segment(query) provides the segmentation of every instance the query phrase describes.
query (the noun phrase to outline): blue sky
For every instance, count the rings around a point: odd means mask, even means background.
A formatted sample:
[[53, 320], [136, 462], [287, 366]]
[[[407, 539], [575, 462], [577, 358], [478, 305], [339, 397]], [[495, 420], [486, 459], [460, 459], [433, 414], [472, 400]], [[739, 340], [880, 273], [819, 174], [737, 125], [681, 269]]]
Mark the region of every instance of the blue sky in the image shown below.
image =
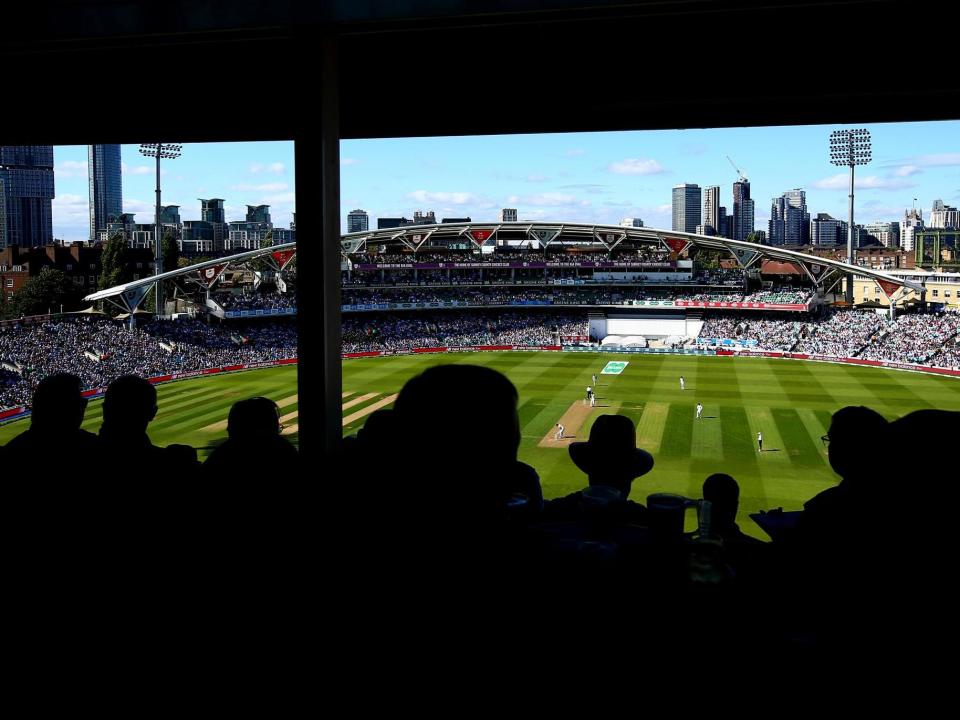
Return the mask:
[[926, 216], [934, 200], [941, 197], [947, 204], [960, 205], [960, 122], [916, 123], [654, 131], [344, 141], [341, 145], [341, 217], [356, 207], [369, 211], [373, 228], [378, 216], [412, 215], [414, 209], [435, 210], [438, 220], [444, 216], [468, 216], [476, 221], [495, 220], [500, 207], [517, 207], [519, 219], [618, 223], [622, 217], [640, 217], [650, 227], [671, 228], [671, 187], [684, 182], [721, 186], [721, 204], [732, 210], [732, 184], [738, 177], [725, 156], [729, 155], [751, 181], [751, 194], [756, 203], [756, 228], [766, 230], [772, 198], [792, 188], [805, 188], [810, 214], [825, 212], [839, 218], [847, 218], [848, 170], [829, 164], [829, 135], [835, 129], [866, 126], [872, 133], [874, 159], [870, 165], [857, 168], [856, 222], [900, 219], [915, 197]]
[[[670, 228], [671, 187], [684, 182], [721, 186], [721, 203], [731, 210], [732, 184], [738, 176], [726, 158], [728, 154], [751, 181], [758, 229], [766, 229], [772, 198], [794, 187], [805, 188], [810, 213], [826, 212], [841, 219], [847, 216], [847, 173], [829, 163], [829, 132], [846, 127], [867, 127], [873, 136], [873, 163], [857, 169], [857, 221], [898, 220], [915, 199], [926, 215], [937, 197], [954, 206], [960, 205], [960, 122], [912, 123], [530, 135], [353, 140], [341, 142], [341, 222], [345, 230], [347, 212], [357, 207], [369, 211], [374, 228], [378, 216], [412, 215], [415, 210], [435, 210], [437, 217], [470, 216], [476, 221], [495, 220], [500, 207], [517, 207], [520, 219], [578, 221], [616, 224], [623, 217], [641, 217], [648, 226]], [[199, 219], [199, 197], [225, 197], [228, 220], [243, 219], [246, 204], [270, 204], [275, 225], [288, 227], [294, 205], [293, 142], [215, 143], [185, 145], [182, 157], [164, 164], [163, 203], [181, 205], [182, 219]], [[55, 147], [57, 198], [54, 202], [54, 236], [72, 240], [87, 238], [88, 199], [85, 146]], [[123, 146], [124, 211], [136, 213], [138, 223], [153, 220], [153, 166], [132, 144]]]
[[[200, 220], [200, 198], [224, 198], [227, 220], [244, 220], [247, 205], [269, 204], [274, 225], [288, 228], [294, 209], [294, 150], [292, 142], [261, 142], [257, 143], [209, 143], [185, 145], [180, 159], [162, 161], [162, 201], [164, 205], [179, 204], [182, 220]], [[53, 236], [69, 240], [86, 240], [89, 234], [87, 156], [87, 146], [56, 146], [54, 150], [56, 198], [53, 203]], [[136, 222], [153, 222], [155, 201], [155, 162], [139, 154], [137, 145], [122, 145], [124, 211], [136, 213]]]

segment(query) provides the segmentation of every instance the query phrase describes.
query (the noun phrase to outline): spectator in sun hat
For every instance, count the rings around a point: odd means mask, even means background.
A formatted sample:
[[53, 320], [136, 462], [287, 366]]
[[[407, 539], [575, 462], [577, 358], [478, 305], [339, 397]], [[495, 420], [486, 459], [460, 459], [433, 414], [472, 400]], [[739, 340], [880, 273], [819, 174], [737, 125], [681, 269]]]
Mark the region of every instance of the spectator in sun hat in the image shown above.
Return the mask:
[[636, 432], [634, 423], [629, 417], [617, 415], [600, 415], [592, 426], [588, 442], [573, 442], [569, 448], [570, 457], [580, 470], [588, 475], [588, 488], [545, 503], [544, 519], [555, 521], [577, 521], [581, 519], [586, 505], [591, 504], [595, 500], [616, 505], [619, 522], [639, 524], [645, 524], [646, 507], [628, 499], [633, 480], [650, 472], [654, 465], [654, 459], [649, 453], [636, 447]]

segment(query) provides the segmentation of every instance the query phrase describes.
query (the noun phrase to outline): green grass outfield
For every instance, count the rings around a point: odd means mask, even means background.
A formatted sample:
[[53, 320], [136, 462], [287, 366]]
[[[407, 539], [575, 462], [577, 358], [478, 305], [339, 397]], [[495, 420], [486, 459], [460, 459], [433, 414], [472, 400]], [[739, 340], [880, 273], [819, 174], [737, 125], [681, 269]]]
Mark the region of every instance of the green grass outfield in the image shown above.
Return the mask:
[[[582, 488], [586, 478], [572, 463], [565, 449], [536, 447], [573, 402], [580, 400], [591, 377], [612, 359], [630, 361], [622, 376], [599, 376], [598, 405], [576, 435], [585, 440], [595, 417], [606, 412], [627, 415], [638, 425], [638, 444], [653, 453], [657, 465], [651, 473], [635, 482], [633, 497], [641, 501], [649, 492], [668, 491], [699, 497], [702, 481], [710, 472], [726, 472], [736, 477], [742, 487], [741, 520], [743, 530], [763, 536], [746, 515], [757, 510], [780, 506], [791, 510], [836, 481], [820, 439], [827, 430], [831, 413], [849, 404], [864, 404], [893, 419], [918, 408], [960, 409], [960, 379], [856, 366], [760, 358], [534, 352], [466, 354], [462, 353], [359, 359], [343, 362], [344, 419], [389, 401], [409, 377], [430, 366], [445, 363], [482, 364], [505, 373], [519, 389], [522, 438], [520, 457], [539, 471], [547, 498]], [[232, 402], [258, 393], [286, 403], [281, 411], [286, 417], [296, 412], [296, 368], [280, 368], [188, 380], [159, 386], [160, 411], [149, 432], [155, 443], [186, 442], [205, 449], [226, 437], [222, 422]], [[92, 402], [84, 426], [94, 431], [100, 424], [101, 402]], [[0, 444], [25, 428], [24, 422], [0, 426]], [[365, 415], [346, 424], [343, 434], [352, 434], [365, 422]], [[469, 458], [471, 435], [481, 429], [464, 427], [465, 458]], [[765, 453], [758, 454], [755, 441], [758, 430], [763, 432]], [[695, 421], [696, 401], [704, 404], [703, 420]], [[679, 390], [679, 375], [686, 378], [686, 391]], [[923, 452], [902, 446], [897, 452]], [[296, 424], [296, 417], [286, 418], [285, 425]], [[890, 448], [875, 447], [874, 452], [890, 452]]]

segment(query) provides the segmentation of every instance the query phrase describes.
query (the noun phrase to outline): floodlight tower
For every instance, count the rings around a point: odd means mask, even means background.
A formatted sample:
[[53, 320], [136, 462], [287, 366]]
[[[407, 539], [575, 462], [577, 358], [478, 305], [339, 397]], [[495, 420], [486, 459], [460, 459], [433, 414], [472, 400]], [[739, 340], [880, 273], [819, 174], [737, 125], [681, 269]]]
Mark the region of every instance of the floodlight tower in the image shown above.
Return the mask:
[[[854, 232], [854, 172], [855, 166], [868, 164], [872, 158], [870, 131], [866, 129], [834, 130], [830, 137], [830, 162], [835, 165], [850, 168], [849, 221], [847, 247], [847, 262], [850, 266], [855, 264], [855, 259], [853, 242]], [[847, 275], [845, 299], [848, 303], [853, 304], [853, 273]]]
[[[182, 144], [160, 144], [140, 144], [139, 151], [143, 156], [156, 158], [156, 205], [155, 228], [155, 275], [161, 274], [163, 270], [163, 262], [161, 242], [161, 204], [160, 163], [161, 159], [177, 159], [181, 154]], [[158, 281], [155, 285], [155, 297], [156, 313], [158, 317], [162, 314], [163, 308], [162, 281]]]

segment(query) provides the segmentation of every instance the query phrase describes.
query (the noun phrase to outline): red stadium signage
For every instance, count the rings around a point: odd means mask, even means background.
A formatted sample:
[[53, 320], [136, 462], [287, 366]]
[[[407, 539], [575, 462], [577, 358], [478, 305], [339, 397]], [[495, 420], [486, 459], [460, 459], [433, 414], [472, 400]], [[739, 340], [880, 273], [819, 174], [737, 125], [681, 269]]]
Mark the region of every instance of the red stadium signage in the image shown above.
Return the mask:
[[681, 253], [690, 245], [690, 240], [679, 238], [663, 238], [664, 244], [674, 253], [679, 255]]
[[283, 270], [292, 259], [296, 253], [296, 250], [289, 249], [287, 250], [278, 250], [271, 253], [271, 256], [277, 264], [279, 270]]
[[201, 282], [205, 284], [208, 289], [213, 286], [219, 278], [228, 265], [225, 264], [219, 264], [201, 269], [197, 271]]
[[476, 245], [481, 246], [496, 232], [492, 229], [477, 229], [468, 231], [467, 233]]
[[888, 298], [892, 297], [900, 288], [901, 286], [891, 281], [876, 279], [876, 283], [883, 291]]

